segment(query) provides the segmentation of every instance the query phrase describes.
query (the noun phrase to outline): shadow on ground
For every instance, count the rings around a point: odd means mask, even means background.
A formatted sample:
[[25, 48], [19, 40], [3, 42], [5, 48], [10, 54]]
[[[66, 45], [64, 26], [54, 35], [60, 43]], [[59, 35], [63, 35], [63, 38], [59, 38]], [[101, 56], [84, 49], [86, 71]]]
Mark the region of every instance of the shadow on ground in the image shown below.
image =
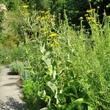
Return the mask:
[[13, 98], [11, 97], [7, 97], [8, 101], [7, 99], [7, 102], [4, 102], [0, 100], [0, 110], [23, 110], [23, 105], [24, 104], [20, 103]]
[[4, 66], [7, 68], [9, 68], [9, 65], [6, 65], [8, 66]]
[[7, 75], [18, 75], [18, 73], [8, 72]]

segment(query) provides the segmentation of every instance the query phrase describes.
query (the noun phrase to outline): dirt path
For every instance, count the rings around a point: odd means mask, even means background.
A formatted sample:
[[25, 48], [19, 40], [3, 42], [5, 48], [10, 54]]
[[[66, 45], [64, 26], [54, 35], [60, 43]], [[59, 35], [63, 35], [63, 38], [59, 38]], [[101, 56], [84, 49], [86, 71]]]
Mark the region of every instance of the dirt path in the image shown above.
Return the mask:
[[19, 76], [17, 75], [12, 75], [8, 67], [2, 66], [1, 68], [2, 72], [1, 70], [0, 77], [1, 77], [0, 80], [0, 110], [23, 110], [23, 106], [21, 98], [21, 92], [22, 92], [19, 86]]

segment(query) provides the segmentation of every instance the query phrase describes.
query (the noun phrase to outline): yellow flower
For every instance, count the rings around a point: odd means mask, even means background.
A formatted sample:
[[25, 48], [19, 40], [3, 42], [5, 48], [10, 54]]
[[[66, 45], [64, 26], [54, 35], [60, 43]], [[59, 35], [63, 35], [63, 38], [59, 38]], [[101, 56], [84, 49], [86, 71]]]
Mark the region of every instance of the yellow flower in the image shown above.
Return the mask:
[[45, 11], [41, 11], [41, 13], [45, 13]]
[[45, 18], [46, 17], [42, 17], [41, 20], [44, 20]]
[[48, 31], [44, 32], [47, 34], [48, 34]]
[[51, 41], [51, 39], [48, 39], [48, 41]]
[[89, 13], [93, 11], [95, 11], [95, 9], [90, 9], [92, 10], [88, 10], [85, 12]]
[[90, 9], [93, 11], [97, 10], [94, 8], [95, 9]]
[[96, 27], [97, 26], [93, 26], [94, 30]]
[[30, 6], [28, 5], [24, 5], [23, 8], [28, 8]]
[[99, 24], [96, 24], [96, 26], [99, 26]]
[[30, 15], [30, 13], [26, 13], [26, 15]]
[[58, 41], [57, 43], [56, 41], [56, 45], [59, 45]]
[[48, 14], [49, 12], [50, 11], [46, 11], [45, 14]]
[[41, 17], [42, 16], [38, 16], [37, 19], [40, 19]]
[[46, 18], [50, 18], [50, 15], [46, 15], [45, 19]]
[[76, 44], [73, 44], [73, 46], [76, 46]]
[[92, 11], [90, 10], [85, 11], [88, 13], [89, 13]]
[[53, 18], [50, 20], [55, 21], [55, 18]]
[[86, 17], [87, 20], [92, 20], [94, 18], [92, 17]]
[[41, 28], [41, 31], [45, 30], [43, 29], [45, 28]]
[[50, 25], [49, 23], [46, 27], [48, 27], [46, 28], [50, 27]]
[[22, 15], [23, 14], [27, 11], [21, 11]]
[[57, 34], [55, 33], [52, 34], [48, 36], [53, 37], [57, 36]]
[[51, 47], [56, 46], [53, 44], [51, 44]]

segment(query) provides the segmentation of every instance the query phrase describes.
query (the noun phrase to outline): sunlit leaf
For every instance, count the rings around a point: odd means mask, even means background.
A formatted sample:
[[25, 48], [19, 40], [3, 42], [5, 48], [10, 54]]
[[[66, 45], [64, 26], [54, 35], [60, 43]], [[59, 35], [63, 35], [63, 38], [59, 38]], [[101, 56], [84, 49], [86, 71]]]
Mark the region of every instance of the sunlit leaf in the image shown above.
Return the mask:
[[94, 110], [89, 106], [88, 106], [88, 110]]
[[47, 82], [48, 87], [50, 87], [50, 89], [54, 92], [56, 89], [57, 88], [56, 85], [49, 81], [50, 82]]

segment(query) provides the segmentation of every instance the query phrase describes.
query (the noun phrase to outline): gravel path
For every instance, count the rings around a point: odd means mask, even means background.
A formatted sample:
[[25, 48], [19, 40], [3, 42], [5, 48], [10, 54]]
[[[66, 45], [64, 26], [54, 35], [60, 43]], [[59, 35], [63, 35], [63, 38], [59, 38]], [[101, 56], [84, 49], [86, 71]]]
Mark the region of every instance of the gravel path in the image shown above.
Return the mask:
[[20, 86], [19, 80], [19, 76], [17, 75], [12, 75], [8, 67], [4, 66], [2, 66], [1, 69], [2, 70], [0, 74], [0, 78], [1, 76], [0, 81], [0, 110], [23, 110], [23, 104], [21, 99], [21, 95], [22, 89], [21, 91], [19, 84]]

